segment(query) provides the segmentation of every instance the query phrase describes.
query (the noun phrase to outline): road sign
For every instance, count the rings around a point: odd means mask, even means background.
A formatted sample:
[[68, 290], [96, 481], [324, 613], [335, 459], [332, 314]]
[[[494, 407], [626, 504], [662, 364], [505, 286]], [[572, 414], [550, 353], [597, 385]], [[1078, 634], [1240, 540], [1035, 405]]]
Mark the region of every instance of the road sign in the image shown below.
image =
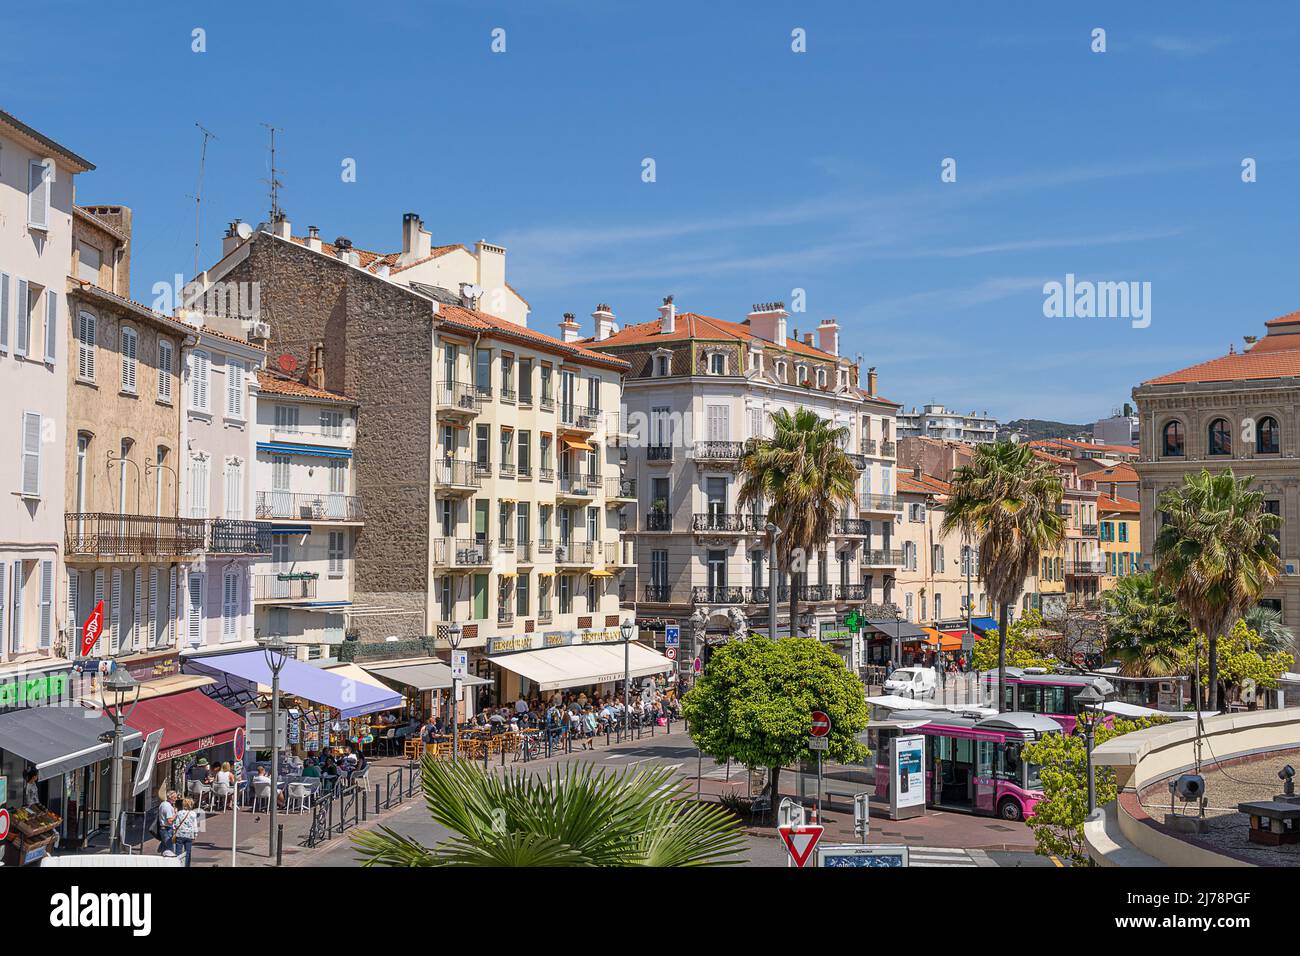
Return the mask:
[[103, 601], [100, 600], [83, 626], [83, 632], [81, 646], [81, 657], [87, 657], [102, 634], [103, 622]]
[[797, 867], [801, 868], [805, 866], [822, 835], [825, 827], [815, 824], [798, 826], [785, 826], [777, 828], [779, 833]]
[[459, 680], [465, 679], [468, 675], [468, 666], [467, 662], [468, 652], [464, 650], [453, 650], [451, 654], [451, 676]]
[[670, 660], [676, 660], [677, 656], [677, 647], [669, 645], [665, 650], [665, 656]]
[[669, 625], [665, 627], [665, 643], [667, 647], [677, 647], [680, 643], [680, 627], [676, 625]]
[[246, 743], [246, 735], [245, 728], [236, 728], [233, 741], [234, 758], [237, 762], [241, 762], [244, 758]]
[[829, 716], [824, 712], [818, 710], [812, 712], [811, 719], [811, 734], [815, 737], [825, 737], [831, 732], [831, 722]]
[[10, 826], [10, 818], [9, 811], [4, 808], [0, 808], [0, 841], [5, 840], [9, 834]]
[[832, 868], [895, 867], [909, 867], [909, 847], [892, 845], [833, 844], [821, 846], [817, 852], [817, 866]]
[[151, 782], [156, 764], [156, 760], [163, 736], [163, 729], [158, 729], [149, 733], [142, 746], [136, 767], [132, 790], [132, 796], [137, 796], [145, 791]]
[[828, 750], [829, 744], [828, 737], [810, 736], [808, 743], [809, 749], [815, 751], [824, 751]]
[[698, 674], [702, 672], [702, 662], [701, 658], [697, 656], [694, 660], [693, 665], [693, 669], [694, 673]]

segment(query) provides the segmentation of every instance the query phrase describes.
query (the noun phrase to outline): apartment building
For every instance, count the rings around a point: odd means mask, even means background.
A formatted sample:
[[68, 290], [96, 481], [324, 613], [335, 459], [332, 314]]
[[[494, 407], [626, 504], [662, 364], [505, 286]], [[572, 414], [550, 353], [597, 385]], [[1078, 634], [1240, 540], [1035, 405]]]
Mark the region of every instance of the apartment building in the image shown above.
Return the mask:
[[1104, 466], [1124, 462], [1136, 461], [1140, 453], [1137, 447], [1129, 444], [1104, 444], [1098, 441], [1084, 441], [1076, 439], [1053, 438], [1033, 441], [1029, 443], [1033, 448], [1061, 457], [1066, 457], [1096, 466]]
[[1104, 568], [1101, 580], [1101, 589], [1103, 593], [1114, 588], [1122, 578], [1141, 572], [1140, 506], [1137, 501], [1124, 498], [1115, 498], [1103, 493], [1098, 493], [1099, 539]]
[[922, 437], [939, 440], [956, 441], [971, 444], [992, 443], [997, 440], [998, 422], [985, 411], [977, 415], [974, 411], [966, 415], [947, 408], [941, 404], [926, 404], [919, 411], [914, 407], [909, 411], [900, 410], [897, 415], [897, 433], [899, 438]]
[[1129, 462], [1121, 462], [1086, 471], [1081, 464], [1080, 480], [1093, 482], [1099, 493], [1117, 499], [1123, 499], [1135, 502], [1139, 500], [1139, 481], [1137, 472]]
[[964, 624], [967, 616], [967, 594], [972, 602], [972, 616], [984, 616], [992, 613], [978, 569], [978, 549], [968, 546], [957, 531], [942, 532], [944, 509], [950, 489], [947, 482], [923, 473], [917, 465], [910, 471], [901, 472], [898, 479], [898, 494], [902, 504], [903, 516], [900, 533], [902, 539], [903, 563], [897, 574], [897, 589], [901, 598], [900, 605], [905, 620], [938, 629]]
[[1164, 490], [1180, 485], [1185, 475], [1205, 468], [1217, 472], [1230, 467], [1239, 476], [1253, 476], [1255, 488], [1265, 493], [1266, 507], [1283, 518], [1278, 534], [1284, 574], [1259, 603], [1281, 610], [1285, 624], [1293, 629], [1300, 625], [1300, 492], [1296, 480], [1296, 460], [1300, 455], [1300, 415], [1300, 312], [1266, 321], [1263, 337], [1247, 336], [1244, 352], [1231, 348], [1227, 355], [1144, 381], [1132, 391], [1141, 424], [1140, 458], [1134, 465], [1140, 481], [1142, 564], [1155, 566], [1150, 547], [1159, 529], [1158, 497]]
[[466, 281], [455, 290], [385, 272], [347, 243], [326, 245], [294, 237], [287, 219], [240, 236], [228, 235], [222, 260], [200, 278], [203, 284], [255, 281], [270, 325], [272, 364], [286, 356], [302, 367], [318, 344], [327, 358], [319, 386], [366, 409], [363, 425], [355, 431], [351, 488], [364, 506], [364, 524], [353, 534], [352, 599], [375, 613], [351, 617], [347, 635], [363, 645], [350, 656], [374, 660], [386, 654], [385, 644], [408, 649], [415, 638], [448, 638], [456, 622], [476, 673], [492, 682], [498, 699], [541, 686], [531, 678], [529, 651], [564, 646], [575, 661], [591, 656], [581, 648], [619, 640], [619, 576], [632, 567], [631, 552], [620, 543], [616, 508], [627, 502], [619, 471], [623, 440], [617, 413], [626, 361], [578, 345], [576, 331], [566, 341], [528, 328], [525, 314], [503, 317], [483, 310], [484, 289]]
[[258, 372], [259, 398], [256, 425], [256, 515], [272, 521], [269, 559], [258, 566], [254, 578], [257, 632], [261, 635], [279, 635], [296, 648], [299, 659], [314, 660], [335, 657], [345, 637], [347, 616], [353, 609], [353, 556], [365, 517], [355, 483], [353, 459], [360, 406], [355, 400], [324, 388], [324, 346], [313, 348], [303, 375], [291, 361]]
[[771, 436], [774, 412], [807, 408], [849, 431], [847, 449], [860, 474], [859, 492], [852, 506], [836, 517], [831, 538], [793, 581], [780, 583], [778, 598], [784, 611], [792, 584], [807, 615], [800, 632], [815, 635], [835, 624], [849, 607], [894, 601], [894, 577], [903, 560], [897, 533], [901, 506], [895, 490], [894, 403], [878, 394], [875, 369], [859, 382], [859, 364], [840, 354], [839, 325], [824, 319], [813, 332], [786, 334], [790, 317], [782, 303], [757, 304], [742, 323], [678, 310], [671, 296], [663, 301], [658, 318], [618, 328], [614, 312], [602, 303], [593, 314], [595, 335], [583, 343], [631, 364], [623, 397], [630, 432], [635, 433], [624, 472], [639, 512], [629, 523], [641, 572], [636, 596], [638, 620], [651, 631], [662, 631], [665, 624], [690, 620], [687, 636], [699, 641], [743, 634], [755, 618], [767, 624], [768, 540], [764, 508], [740, 512], [738, 465], [747, 441]]
[[1132, 407], [1126, 403], [1122, 412], [1094, 422], [1092, 426], [1092, 437], [1095, 442], [1111, 445], [1137, 447], [1140, 436], [1139, 417], [1133, 413]]
[[194, 334], [188, 324], [129, 299], [131, 216], [128, 206], [102, 205], [78, 210], [73, 220], [73, 251], [65, 271], [71, 328], [70, 355], [66, 373], [67, 435], [65, 446], [67, 609], [72, 620], [83, 622], [102, 600], [105, 630], [91, 654], [117, 657], [127, 663], [170, 652], [183, 642], [184, 589], [188, 565], [202, 560], [209, 541], [205, 520], [181, 515], [183, 395], [180, 368], [182, 351]]
[[69, 626], [67, 603], [61, 600], [63, 575], [65, 479], [62, 463], [68, 408], [68, 306], [65, 289], [73, 245], [74, 177], [94, 168], [90, 162], [9, 114], [0, 110], [0, 390], [6, 397], [0, 421], [0, 436], [14, 452], [0, 462], [0, 482], [6, 491], [0, 516], [0, 673], [38, 670], [66, 663], [67, 645], [59, 639]]

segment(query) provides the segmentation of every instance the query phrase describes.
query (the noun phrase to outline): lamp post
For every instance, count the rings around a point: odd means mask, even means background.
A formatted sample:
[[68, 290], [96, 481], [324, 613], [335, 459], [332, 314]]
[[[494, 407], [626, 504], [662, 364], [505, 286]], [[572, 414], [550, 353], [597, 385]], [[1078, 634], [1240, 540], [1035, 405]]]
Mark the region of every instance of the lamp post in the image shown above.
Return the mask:
[[[123, 733], [124, 722], [139, 701], [140, 684], [127, 670], [117, 668], [103, 678], [100, 684], [100, 696], [103, 709], [111, 711], [114, 727], [112, 738], [110, 852], [116, 853], [120, 848], [121, 839], [120, 824], [122, 809], [122, 773], [124, 760]], [[131, 698], [130, 706], [126, 707], [127, 697]]]
[[624, 725], [624, 738], [629, 734], [630, 725], [630, 643], [633, 631], [633, 626], [630, 620], [625, 619], [620, 625], [620, 633], [624, 646], [625, 656], [624, 683]]
[[1089, 817], [1096, 808], [1094, 771], [1092, 756], [1096, 728], [1104, 716], [1099, 707], [1106, 700], [1090, 682], [1075, 696], [1075, 701], [1079, 708], [1076, 720], [1083, 725], [1086, 754], [1087, 792], [1087, 806]]
[[[777, 539], [782, 533], [781, 529], [769, 520], [764, 526], [769, 536], [769, 599], [768, 603], [769, 617], [769, 638], [773, 641], [777, 640], [778, 571], [777, 560]], [[793, 619], [791, 625], [793, 636]]]
[[459, 680], [456, 656], [462, 639], [463, 629], [459, 622], [452, 622], [448, 629], [448, 639], [451, 649], [451, 663], [452, 681], [450, 705], [450, 710], [453, 734], [453, 764], [458, 761], [458, 746], [459, 740], [458, 723], [458, 700]]
[[289, 647], [283, 636], [277, 634], [269, 636], [260, 642], [268, 668], [272, 676], [271, 765], [270, 778], [269, 820], [270, 832], [269, 845], [270, 855], [273, 860], [278, 859], [278, 839], [277, 828], [279, 741], [278, 736], [279, 714], [279, 676], [286, 663]]
[[896, 669], [901, 663], [901, 626], [902, 616], [901, 612], [895, 604], [893, 614], [896, 622], [895, 637], [891, 651], [891, 659]]

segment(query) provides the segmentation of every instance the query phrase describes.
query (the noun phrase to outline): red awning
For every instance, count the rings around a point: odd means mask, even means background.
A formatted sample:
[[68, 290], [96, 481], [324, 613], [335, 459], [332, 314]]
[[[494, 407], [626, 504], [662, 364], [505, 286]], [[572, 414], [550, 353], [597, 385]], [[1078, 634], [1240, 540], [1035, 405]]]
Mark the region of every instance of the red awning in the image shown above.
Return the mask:
[[125, 724], [147, 735], [161, 728], [164, 732], [157, 760], [162, 761], [231, 742], [236, 729], [244, 726], [244, 718], [209, 698], [197, 689], [142, 701], [131, 710]]

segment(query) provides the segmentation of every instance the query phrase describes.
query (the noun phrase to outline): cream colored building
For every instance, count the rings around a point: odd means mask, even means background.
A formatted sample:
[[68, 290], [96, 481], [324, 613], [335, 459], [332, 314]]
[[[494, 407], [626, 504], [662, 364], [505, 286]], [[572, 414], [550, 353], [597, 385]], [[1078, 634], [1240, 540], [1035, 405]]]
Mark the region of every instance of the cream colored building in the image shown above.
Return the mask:
[[978, 550], [967, 548], [958, 531], [943, 532], [944, 507], [949, 493], [949, 483], [924, 473], [917, 466], [898, 477], [898, 493], [903, 506], [902, 537], [903, 563], [897, 574], [898, 603], [906, 620], [925, 626], [937, 628], [956, 626], [965, 621], [968, 587], [974, 618], [993, 614], [978, 569]]

